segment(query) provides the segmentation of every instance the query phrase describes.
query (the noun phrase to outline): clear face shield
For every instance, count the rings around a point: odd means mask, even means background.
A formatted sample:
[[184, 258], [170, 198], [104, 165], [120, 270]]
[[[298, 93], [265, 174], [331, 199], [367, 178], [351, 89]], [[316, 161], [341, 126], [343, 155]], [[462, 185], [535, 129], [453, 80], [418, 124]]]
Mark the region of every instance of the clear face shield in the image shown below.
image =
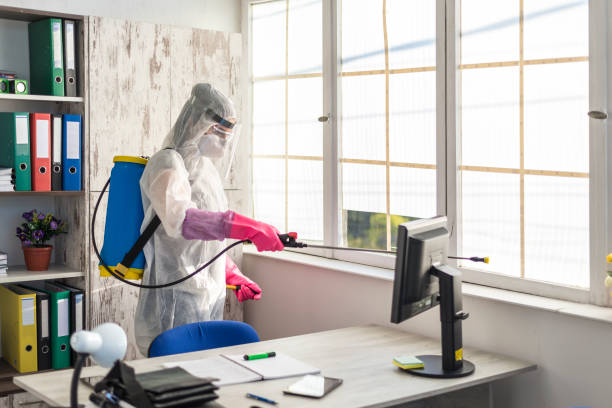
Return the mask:
[[227, 180], [233, 161], [240, 136], [240, 125], [236, 123], [235, 118], [224, 118], [218, 115], [209, 108], [205, 114], [204, 122], [208, 128], [198, 142], [198, 149], [202, 155], [209, 158], [213, 163], [222, 179]]

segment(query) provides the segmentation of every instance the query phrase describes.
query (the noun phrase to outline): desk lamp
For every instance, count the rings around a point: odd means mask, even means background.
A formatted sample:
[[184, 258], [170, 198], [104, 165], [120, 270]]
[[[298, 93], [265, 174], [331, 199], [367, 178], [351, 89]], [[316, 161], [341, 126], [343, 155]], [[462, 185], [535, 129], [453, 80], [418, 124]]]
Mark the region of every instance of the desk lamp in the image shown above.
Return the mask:
[[91, 356], [96, 363], [104, 367], [111, 368], [116, 360], [120, 360], [125, 356], [127, 345], [127, 338], [123, 329], [118, 325], [114, 323], [105, 323], [95, 328], [93, 331], [80, 331], [75, 333], [71, 336], [70, 343], [71, 347], [77, 354], [77, 359], [75, 365], [71, 384], [70, 403], [71, 408], [78, 408], [78, 384], [82, 367], [87, 356]]

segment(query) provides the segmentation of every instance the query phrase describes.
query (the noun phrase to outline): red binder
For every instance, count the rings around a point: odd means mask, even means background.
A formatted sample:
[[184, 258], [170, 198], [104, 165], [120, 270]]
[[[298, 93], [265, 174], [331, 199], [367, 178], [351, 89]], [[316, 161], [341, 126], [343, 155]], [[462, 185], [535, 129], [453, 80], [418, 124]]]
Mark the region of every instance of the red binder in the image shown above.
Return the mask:
[[32, 178], [32, 191], [51, 191], [51, 137], [50, 114], [46, 113], [30, 113], [30, 130]]

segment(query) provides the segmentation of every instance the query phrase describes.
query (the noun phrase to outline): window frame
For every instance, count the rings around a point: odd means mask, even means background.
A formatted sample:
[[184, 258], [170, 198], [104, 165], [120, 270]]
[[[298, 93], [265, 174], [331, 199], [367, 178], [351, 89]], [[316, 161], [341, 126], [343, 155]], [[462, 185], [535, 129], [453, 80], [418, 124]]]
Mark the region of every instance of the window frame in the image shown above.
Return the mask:
[[[612, 221], [612, 188], [607, 187], [612, 180], [612, 143], [605, 143], [612, 135], [612, 130], [607, 128], [607, 120], [589, 118], [589, 236], [590, 288], [583, 289], [556, 284], [533, 281], [494, 273], [461, 268], [464, 281], [547, 297], [610, 306], [612, 302], [603, 283], [608, 269], [612, 270], [612, 266], [607, 266], [605, 256], [612, 251]], [[461, 0], [436, 0], [436, 198], [437, 214], [447, 214], [450, 237], [449, 253], [456, 253], [459, 246], [457, 231], [461, 208], [458, 201], [460, 196], [459, 170], [460, 156], [460, 116], [458, 112], [460, 95], [459, 83], [459, 22]], [[340, 189], [341, 165], [338, 153], [340, 130], [341, 85], [340, 76], [340, 30], [339, 17], [341, 13], [339, 0], [322, 0], [323, 52], [323, 113], [328, 119], [323, 128], [323, 199], [324, 245], [337, 246], [341, 243], [341, 193]], [[612, 67], [612, 53], [609, 49], [612, 39], [608, 24], [612, 19], [612, 5], [608, 6], [606, 0], [589, 0], [589, 109], [608, 113], [607, 101], [612, 97], [612, 72], [608, 72], [607, 67]], [[242, 28], [248, 35], [243, 40], [248, 69], [245, 80], [248, 103], [244, 113], [248, 117], [243, 128], [248, 134], [246, 138], [252, 144], [252, 45], [251, 4], [280, 0], [242, 0], [243, 11]], [[309, 248], [299, 252], [384, 268], [394, 269], [395, 257], [390, 255], [338, 250], [320, 250]], [[249, 186], [252, 186], [252, 154], [250, 160]], [[249, 199], [251, 214], [253, 200]], [[248, 195], [252, 199], [252, 189]]]

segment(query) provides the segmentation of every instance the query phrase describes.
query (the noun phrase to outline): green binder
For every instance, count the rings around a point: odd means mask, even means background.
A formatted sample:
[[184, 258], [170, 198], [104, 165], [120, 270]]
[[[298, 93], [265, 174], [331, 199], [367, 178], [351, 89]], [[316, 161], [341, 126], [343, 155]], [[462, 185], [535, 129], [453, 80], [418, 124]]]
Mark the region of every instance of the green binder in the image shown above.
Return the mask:
[[33, 282], [27, 282], [21, 285], [22, 286], [42, 291], [49, 294], [50, 302], [50, 325], [51, 331], [50, 335], [51, 351], [51, 365], [53, 369], [61, 369], [70, 367], [71, 360], [70, 337], [70, 291], [56, 286], [49, 282], [41, 281], [35, 281]]
[[60, 96], [64, 96], [64, 70], [62, 36], [62, 23], [61, 19], [49, 18], [28, 24], [29, 40], [30, 70], [30, 93], [36, 94]]
[[0, 167], [6, 167], [13, 168], [15, 173], [15, 191], [31, 191], [30, 145], [28, 113], [22, 112], [0, 112], [0, 153]]

